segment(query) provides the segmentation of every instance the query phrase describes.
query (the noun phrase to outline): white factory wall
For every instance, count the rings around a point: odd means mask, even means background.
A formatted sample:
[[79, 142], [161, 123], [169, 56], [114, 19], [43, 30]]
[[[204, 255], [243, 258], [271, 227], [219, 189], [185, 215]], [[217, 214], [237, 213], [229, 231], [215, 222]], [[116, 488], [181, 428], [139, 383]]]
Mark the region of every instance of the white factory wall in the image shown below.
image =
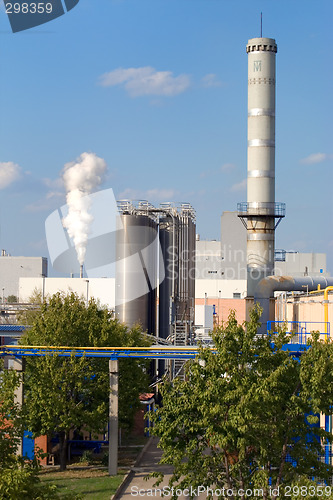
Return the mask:
[[115, 309], [115, 278], [89, 278], [89, 280], [82, 278], [45, 278], [43, 283], [43, 278], [20, 278], [19, 283], [19, 298], [20, 302], [27, 302], [35, 290], [36, 290], [43, 294], [43, 285], [45, 296], [54, 294], [58, 292], [68, 293], [72, 291], [83, 297], [86, 299], [88, 293], [88, 300], [92, 297], [99, 301], [102, 306], [106, 306], [110, 309]]
[[211, 241], [206, 240], [200, 241], [196, 240], [196, 279], [207, 279], [214, 280], [220, 278], [223, 274], [223, 264], [221, 256], [221, 245], [220, 241], [211, 240]]
[[286, 252], [285, 257], [285, 261], [275, 261], [275, 274], [279, 276], [287, 276], [291, 275], [296, 277], [309, 275], [314, 276], [329, 276], [326, 270], [326, 253], [308, 253], [290, 252]]
[[224, 211], [221, 217], [221, 249], [222, 271], [221, 275], [228, 280], [234, 279], [241, 280], [247, 279], [247, 231], [237, 214], [237, 212], [230, 212]]
[[221, 257], [221, 242], [216, 240], [197, 240], [196, 243], [196, 256], [205, 256], [207, 255]]
[[205, 298], [205, 294], [207, 294], [207, 298], [225, 298], [229, 299], [236, 298], [243, 298], [246, 296], [247, 284], [246, 280], [242, 280], [208, 279], [197, 279], [195, 285], [195, 298]]
[[[67, 293], [71, 291], [75, 292], [86, 299], [88, 287], [88, 298], [94, 297], [100, 301], [101, 305], [106, 305], [109, 309], [114, 309], [115, 305], [115, 278], [89, 278], [89, 284], [85, 278], [44, 278], [44, 295], [51, 295], [60, 291]], [[196, 281], [196, 289], [195, 298], [204, 299], [206, 293], [208, 298], [238, 298], [237, 294], [241, 294], [240, 298], [244, 298], [246, 294], [246, 280], [222, 280], [200, 279]], [[43, 278], [20, 278], [19, 283], [19, 302], [27, 302], [35, 290], [43, 294]]]
[[214, 310], [213, 305], [195, 305], [195, 325], [200, 327], [196, 329], [196, 335], [198, 339], [207, 337], [212, 330], [214, 326], [213, 321], [213, 312]]
[[19, 279], [22, 277], [31, 277], [38, 278], [43, 276], [47, 276], [47, 259], [42, 257], [35, 257], [13, 256], [8, 255], [3, 251], [4, 255], [0, 255], [0, 283], [1, 295], [2, 292], [5, 299], [11, 295], [19, 296]]

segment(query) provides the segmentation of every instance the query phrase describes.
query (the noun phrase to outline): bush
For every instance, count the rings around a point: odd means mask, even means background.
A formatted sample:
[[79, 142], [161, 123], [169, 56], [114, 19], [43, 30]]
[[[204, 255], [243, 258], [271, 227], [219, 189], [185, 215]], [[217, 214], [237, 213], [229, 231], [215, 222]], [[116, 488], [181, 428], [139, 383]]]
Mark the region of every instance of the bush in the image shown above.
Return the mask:
[[94, 461], [93, 457], [93, 453], [91, 451], [87, 450], [85, 450], [80, 458], [80, 463], [87, 463], [88, 465], [92, 465]]
[[21, 407], [15, 400], [15, 390], [19, 387], [20, 381], [20, 376], [13, 370], [4, 370], [2, 360], [0, 360], [0, 467], [0, 499], [21, 500], [27, 498], [37, 500], [56, 498], [55, 490], [55, 486], [45, 486], [41, 484], [38, 476], [39, 468], [39, 464], [38, 459], [40, 455], [38, 452], [35, 459], [31, 461], [22, 458], [17, 455], [18, 448], [24, 428], [24, 415]]
[[38, 476], [39, 468], [36, 461], [25, 461], [19, 457], [11, 457], [11, 461], [7, 468], [6, 466], [0, 468], [0, 499], [21, 500], [25, 498], [30, 498], [36, 500], [52, 499], [57, 498], [56, 489], [56, 485], [45, 485], [41, 483]]
[[101, 463], [102, 465], [107, 467], [109, 463], [109, 454], [107, 451], [105, 454], [104, 452], [103, 458], [102, 456]]

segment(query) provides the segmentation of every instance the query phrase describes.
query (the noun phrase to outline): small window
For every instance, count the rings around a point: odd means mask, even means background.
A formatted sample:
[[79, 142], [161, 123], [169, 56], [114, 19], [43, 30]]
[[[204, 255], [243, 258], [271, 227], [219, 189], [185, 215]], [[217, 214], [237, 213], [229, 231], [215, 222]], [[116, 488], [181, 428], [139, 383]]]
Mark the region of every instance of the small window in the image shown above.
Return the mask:
[[233, 298], [236, 299], [240, 299], [241, 297], [241, 293], [235, 292], [233, 294]]

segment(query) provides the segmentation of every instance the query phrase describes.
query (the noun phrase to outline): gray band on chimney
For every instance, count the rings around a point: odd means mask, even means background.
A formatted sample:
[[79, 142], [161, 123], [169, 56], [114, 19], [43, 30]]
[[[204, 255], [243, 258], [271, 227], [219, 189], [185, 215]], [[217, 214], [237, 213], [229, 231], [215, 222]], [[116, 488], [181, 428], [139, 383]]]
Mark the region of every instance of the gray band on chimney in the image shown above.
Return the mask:
[[248, 116], [268, 116], [275, 117], [275, 110], [271, 109], [259, 108], [253, 108], [248, 110]]
[[256, 178], [261, 177], [274, 178], [274, 172], [271, 171], [273, 170], [249, 170], [248, 173], [248, 178]]
[[275, 140], [271, 139], [251, 139], [253, 140], [248, 140], [248, 147], [258, 147], [262, 146], [267, 147], [275, 147]]

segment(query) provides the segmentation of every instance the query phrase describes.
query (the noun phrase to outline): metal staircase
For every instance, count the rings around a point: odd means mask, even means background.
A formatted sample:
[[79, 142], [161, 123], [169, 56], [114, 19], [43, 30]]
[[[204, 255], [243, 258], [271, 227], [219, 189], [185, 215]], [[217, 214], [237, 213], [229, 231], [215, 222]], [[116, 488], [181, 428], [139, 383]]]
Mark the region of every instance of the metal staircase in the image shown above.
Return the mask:
[[[175, 346], [184, 346], [188, 344], [188, 338], [189, 326], [185, 321], [178, 320], [173, 324], [173, 328], [172, 341]], [[172, 373], [172, 379], [177, 377], [181, 379], [181, 380], [185, 380], [185, 376], [184, 369], [185, 360], [176, 359], [172, 362], [173, 366]]]

